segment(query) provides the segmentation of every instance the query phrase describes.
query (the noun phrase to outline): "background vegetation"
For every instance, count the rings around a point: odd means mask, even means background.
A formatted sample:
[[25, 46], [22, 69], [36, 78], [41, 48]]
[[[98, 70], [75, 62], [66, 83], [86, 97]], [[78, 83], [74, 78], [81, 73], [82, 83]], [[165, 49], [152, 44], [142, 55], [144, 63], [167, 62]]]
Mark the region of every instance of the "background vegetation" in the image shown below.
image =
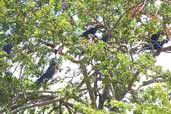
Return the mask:
[[[137, 53], [138, 48], [142, 46], [141, 42], [149, 39], [152, 34], [164, 29], [165, 33], [161, 38], [170, 37], [170, 30], [168, 26], [171, 22], [170, 16], [171, 14], [171, 2], [168, 0], [162, 0], [160, 5], [156, 5], [156, 0], [67, 0], [0, 0], [0, 46], [2, 47], [7, 44], [12, 44], [12, 51], [9, 55], [1, 49], [0, 54], [0, 113], [9, 114], [72, 114], [114, 114], [118, 113], [125, 114], [129, 113], [138, 114], [171, 114], [171, 108], [170, 97], [171, 85], [170, 81], [171, 75], [169, 71], [162, 71], [161, 67], [155, 65], [155, 56], [159, 55], [164, 50]], [[44, 71], [51, 57], [55, 57], [59, 61], [70, 61], [79, 67], [78, 73], [70, 74], [70, 78], [57, 74], [57, 78], [51, 80], [37, 88], [35, 81]], [[81, 39], [80, 34], [90, 26], [99, 25], [98, 31], [99, 35], [91, 35], [87, 38], [83, 37]], [[101, 40], [102, 35], [110, 35], [108, 43]], [[50, 88], [53, 84], [57, 84], [55, 89]], [[58, 72], [65, 70], [60, 68], [61, 63], [59, 66]], [[80, 77], [77, 81], [73, 81], [79, 76]], [[62, 88], [57, 86], [62, 84]], [[63, 84], [64, 80], [67, 83]]]

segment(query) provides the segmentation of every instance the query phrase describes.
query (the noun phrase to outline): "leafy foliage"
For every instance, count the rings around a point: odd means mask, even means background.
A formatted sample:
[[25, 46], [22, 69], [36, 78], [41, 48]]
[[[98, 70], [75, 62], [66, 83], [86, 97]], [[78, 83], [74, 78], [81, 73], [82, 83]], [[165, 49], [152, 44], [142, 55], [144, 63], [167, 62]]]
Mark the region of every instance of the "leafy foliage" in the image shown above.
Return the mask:
[[[158, 7], [155, 0], [142, 0], [141, 2], [125, 0], [102, 1], [100, 0], [14, 0], [0, 0], [0, 11], [0, 65], [0, 113], [8, 114], [11, 113], [43, 113], [51, 114], [55, 113], [64, 114], [74, 114], [78, 113], [85, 114], [113, 114], [120, 113], [122, 114], [131, 112], [137, 114], [145, 113], [150, 114], [159, 114], [163, 113], [167, 114], [171, 113], [170, 106], [170, 98], [171, 84], [169, 80], [171, 79], [170, 71], [162, 71], [161, 67], [155, 65], [155, 57], [164, 50], [152, 50], [149, 52], [144, 52], [138, 53], [138, 49], [142, 47], [141, 42], [150, 43], [147, 42], [152, 34], [160, 30], [165, 30], [165, 35], [159, 38], [170, 37], [170, 30], [169, 26], [170, 22], [171, 2], [167, 1], [162, 1]], [[52, 58], [56, 59], [58, 64], [56, 76], [47, 82], [40, 85], [35, 85], [35, 80], [43, 74], [49, 62]], [[79, 37], [82, 33], [90, 28], [98, 26], [96, 34], [90, 34], [86, 37]], [[12, 44], [12, 50], [9, 54], [3, 49], [3, 45]], [[105, 42], [102, 39], [103, 35], [107, 35], [110, 39]], [[69, 63], [68, 67], [62, 67]]]

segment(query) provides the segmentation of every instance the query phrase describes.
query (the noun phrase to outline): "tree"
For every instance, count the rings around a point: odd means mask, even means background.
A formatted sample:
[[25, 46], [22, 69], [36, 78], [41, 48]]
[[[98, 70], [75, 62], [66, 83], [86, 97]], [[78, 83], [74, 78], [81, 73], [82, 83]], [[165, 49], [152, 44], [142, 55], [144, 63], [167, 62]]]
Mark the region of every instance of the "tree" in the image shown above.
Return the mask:
[[[155, 57], [164, 51], [170, 51], [170, 47], [162, 48], [159, 50], [153, 50], [139, 53], [138, 57], [135, 57], [138, 49], [143, 46], [143, 42], [147, 43], [150, 36], [160, 30], [164, 30], [165, 34], [160, 37], [161, 40], [165, 36], [170, 38], [170, 29], [168, 25], [170, 24], [170, 6], [171, 2], [164, 0], [157, 7], [155, 0], [130, 1], [126, 0], [113, 0], [106, 1], [94, 0], [90, 1], [86, 0], [17, 0], [1, 0], [0, 9], [1, 12], [0, 17], [0, 46], [2, 47], [8, 43], [12, 44], [11, 53], [14, 56], [9, 57], [8, 53], [4, 52], [2, 48], [0, 52], [0, 108], [0, 112], [5, 114], [22, 113], [44, 113], [51, 114], [55, 113], [64, 114], [64, 113], [71, 114], [79, 113], [84, 114], [106, 114], [125, 113], [132, 112], [136, 114], [146, 113], [151, 114], [153, 113], [158, 114], [162, 113], [167, 114], [171, 113], [170, 106], [170, 83], [171, 73], [168, 71], [163, 71], [161, 67], [155, 65]], [[35, 83], [36, 79], [42, 75], [52, 58], [63, 62], [67, 61], [77, 66], [78, 68], [76, 73], [71, 73], [67, 76], [59, 71], [69, 73], [68, 69], [62, 69], [62, 63], [58, 62], [57, 77], [52, 79], [38, 87]], [[102, 35], [89, 34], [86, 38], [80, 36], [84, 31], [98, 24], [97, 32]], [[107, 42], [103, 42], [103, 35], [108, 36]], [[54, 90], [51, 85], [56, 85]]]

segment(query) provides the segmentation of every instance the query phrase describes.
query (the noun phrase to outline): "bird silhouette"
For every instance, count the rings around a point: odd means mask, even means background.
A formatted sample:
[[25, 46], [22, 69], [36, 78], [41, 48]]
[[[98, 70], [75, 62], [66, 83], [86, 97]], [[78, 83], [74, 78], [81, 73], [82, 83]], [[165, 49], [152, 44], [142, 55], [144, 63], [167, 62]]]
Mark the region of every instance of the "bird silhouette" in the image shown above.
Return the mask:
[[94, 35], [95, 34], [97, 30], [97, 26], [93, 27], [92, 27], [87, 30], [80, 35], [80, 37], [88, 37], [89, 34], [93, 34]]
[[163, 31], [160, 31], [156, 33], [151, 35], [150, 39], [150, 43], [143, 46], [138, 52], [144, 51], [147, 50], [155, 49], [156, 50], [161, 49], [163, 45], [169, 41], [170, 40], [166, 39], [159, 41], [158, 40], [160, 36], [160, 35], [164, 33]]
[[152, 34], [150, 38], [152, 43], [158, 41], [158, 40], [160, 36], [160, 35], [164, 33], [163, 31], [160, 31], [154, 34]]
[[167, 39], [163, 39], [165, 40], [153, 42], [150, 46], [150, 44], [148, 45], [143, 46], [143, 47], [139, 52], [147, 50], [155, 49], [156, 50], [161, 49], [165, 43], [166, 43], [170, 40]]
[[53, 76], [56, 72], [58, 68], [57, 69], [57, 64], [53, 59], [52, 61], [51, 59], [50, 64], [48, 68], [45, 73], [41, 76], [39, 77], [41, 78], [37, 79], [36, 83], [38, 84], [46, 82], [53, 77]]

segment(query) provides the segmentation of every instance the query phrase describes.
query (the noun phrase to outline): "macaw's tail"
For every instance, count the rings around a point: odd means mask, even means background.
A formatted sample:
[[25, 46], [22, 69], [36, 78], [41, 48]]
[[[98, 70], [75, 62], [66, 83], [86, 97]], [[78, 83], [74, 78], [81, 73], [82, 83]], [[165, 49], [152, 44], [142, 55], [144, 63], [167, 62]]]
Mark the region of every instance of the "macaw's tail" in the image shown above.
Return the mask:
[[44, 80], [42, 76], [38, 79], [37, 78], [36, 84], [39, 84], [43, 83]]

